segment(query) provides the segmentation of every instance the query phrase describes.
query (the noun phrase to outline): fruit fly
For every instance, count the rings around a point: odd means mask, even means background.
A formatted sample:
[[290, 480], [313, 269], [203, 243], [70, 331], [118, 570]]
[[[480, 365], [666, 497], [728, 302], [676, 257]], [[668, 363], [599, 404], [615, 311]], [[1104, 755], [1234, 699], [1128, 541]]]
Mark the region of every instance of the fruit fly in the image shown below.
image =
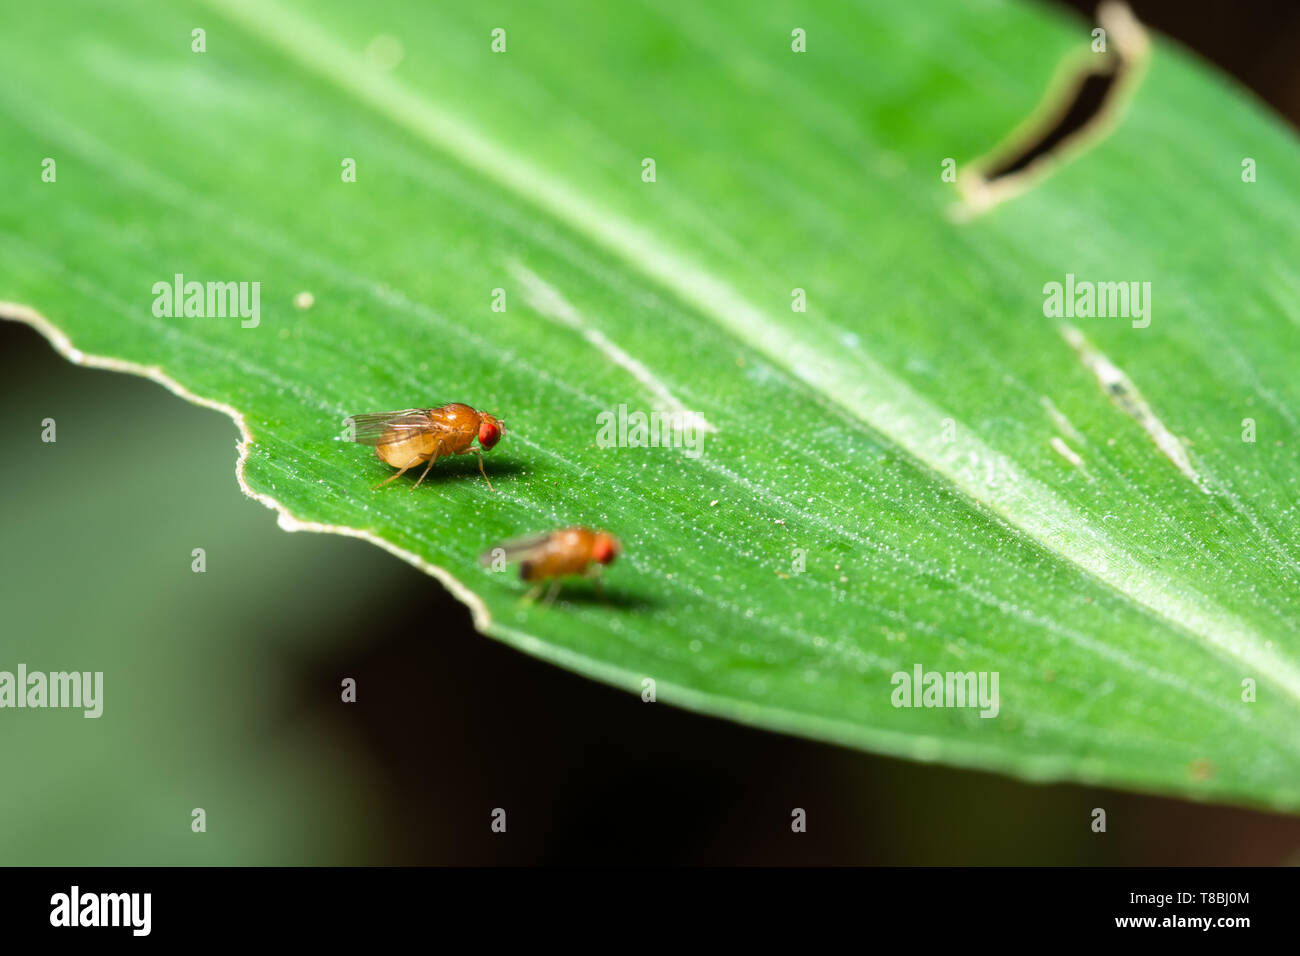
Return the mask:
[[[490, 490], [494, 490], [484, 471], [482, 452], [495, 446], [505, 432], [505, 422], [462, 403], [449, 403], [436, 408], [404, 410], [356, 415], [344, 420], [350, 428], [350, 440], [376, 448], [376, 456], [399, 471], [373, 487], [372, 491], [399, 477], [408, 470], [422, 463], [428, 463], [411, 490], [422, 482], [436, 460], [453, 455], [476, 453], [480, 470]], [[480, 448], [473, 444], [477, 437]]]
[[545, 582], [550, 582], [547, 603], [553, 600], [560, 587], [560, 578], [575, 575], [591, 577], [600, 588], [600, 568], [613, 562], [621, 550], [621, 543], [611, 534], [582, 527], [572, 527], [507, 542], [483, 554], [480, 559], [482, 564], [491, 565], [497, 559], [520, 562], [520, 578], [535, 585], [524, 598], [532, 601], [540, 594]]

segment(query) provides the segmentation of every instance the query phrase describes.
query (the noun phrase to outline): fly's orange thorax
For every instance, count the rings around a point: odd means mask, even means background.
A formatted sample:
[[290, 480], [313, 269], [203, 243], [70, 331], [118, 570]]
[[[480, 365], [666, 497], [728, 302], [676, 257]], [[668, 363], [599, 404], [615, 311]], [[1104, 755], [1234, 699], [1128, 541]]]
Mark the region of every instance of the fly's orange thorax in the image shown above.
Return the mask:
[[430, 421], [440, 433], [443, 447], [443, 454], [462, 454], [469, 449], [478, 433], [481, 420], [480, 413], [471, 407], [461, 403], [452, 403], [429, 411]]

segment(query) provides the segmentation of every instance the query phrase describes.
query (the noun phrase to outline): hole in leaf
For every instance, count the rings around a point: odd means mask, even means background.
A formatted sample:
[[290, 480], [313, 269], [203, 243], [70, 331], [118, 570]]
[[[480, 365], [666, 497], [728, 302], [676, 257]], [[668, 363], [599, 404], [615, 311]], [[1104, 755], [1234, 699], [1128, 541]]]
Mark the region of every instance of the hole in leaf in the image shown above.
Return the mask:
[[1121, 67], [1109, 71], [1088, 73], [1075, 83], [1072, 97], [1067, 102], [1066, 108], [1058, 113], [1058, 118], [1018, 150], [1011, 153], [983, 174], [985, 182], [991, 184], [1002, 178], [1022, 172], [1041, 159], [1050, 155], [1071, 137], [1084, 131], [1100, 114], [1117, 86], [1118, 75]]
[[1037, 120], [982, 159], [970, 164], [958, 179], [965, 206], [955, 209], [956, 218], [966, 218], [1029, 188], [1068, 155], [1101, 138], [1110, 129], [1144, 65], [1149, 46], [1146, 33], [1126, 5], [1110, 0], [1099, 5], [1097, 19], [1108, 43], [1104, 52], [1088, 52], [1070, 58], [1062, 68], [1070, 79], [1054, 82], [1051, 96], [1036, 112]]

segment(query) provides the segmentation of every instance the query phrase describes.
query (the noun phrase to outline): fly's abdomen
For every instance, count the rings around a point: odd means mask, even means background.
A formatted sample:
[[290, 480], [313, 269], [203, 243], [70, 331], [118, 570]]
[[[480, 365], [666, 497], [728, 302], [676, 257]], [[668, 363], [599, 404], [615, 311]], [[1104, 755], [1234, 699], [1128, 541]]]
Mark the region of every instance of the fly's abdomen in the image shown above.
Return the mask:
[[404, 467], [416, 459], [426, 459], [431, 456], [437, 440], [436, 436], [424, 435], [416, 435], [397, 441], [376, 445], [376, 453], [379, 458], [389, 465], [400, 468]]

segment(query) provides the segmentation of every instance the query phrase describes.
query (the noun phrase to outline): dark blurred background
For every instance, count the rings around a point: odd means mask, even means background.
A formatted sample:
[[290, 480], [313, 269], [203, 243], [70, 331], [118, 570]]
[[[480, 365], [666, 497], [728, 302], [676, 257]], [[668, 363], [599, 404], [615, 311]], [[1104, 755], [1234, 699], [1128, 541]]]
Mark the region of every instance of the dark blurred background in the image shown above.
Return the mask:
[[[281, 533], [271, 512], [240, 495], [233, 476], [235, 427], [220, 414], [188, 405], [147, 380], [71, 366], [27, 327], [0, 321], [1, 441], [7, 466], [0, 475], [4, 567], [0, 588], [8, 628], [0, 668], [106, 670], [105, 717], [93, 722], [69, 711], [7, 712], [0, 746], [0, 863], [434, 864], [537, 863], [876, 864], [1300, 864], [1300, 819], [1077, 786], [1035, 786], [985, 774], [920, 765], [758, 731], [672, 709], [577, 678], [475, 633], [466, 611], [429, 578], [367, 544], [339, 537]], [[1291, 68], [1300, 38], [1300, 5], [1286, 2], [1196, 3], [1134, 2], [1138, 18], [1212, 61], [1300, 126], [1300, 76]], [[358, 703], [341, 704], [338, 687], [345, 676], [357, 679]], [[808, 811], [808, 833], [790, 832], [792, 807]], [[193, 807], [207, 810], [207, 833], [189, 831]], [[1107, 810], [1108, 832], [1090, 832], [1093, 807]], [[58, 442], [40, 443], [40, 422], [56, 419]], [[492, 834], [489, 814], [506, 809], [508, 833]], [[207, 572], [191, 572], [191, 550], [206, 549]], [[1093, 4], [1070, 2], [1087, 17]]]

